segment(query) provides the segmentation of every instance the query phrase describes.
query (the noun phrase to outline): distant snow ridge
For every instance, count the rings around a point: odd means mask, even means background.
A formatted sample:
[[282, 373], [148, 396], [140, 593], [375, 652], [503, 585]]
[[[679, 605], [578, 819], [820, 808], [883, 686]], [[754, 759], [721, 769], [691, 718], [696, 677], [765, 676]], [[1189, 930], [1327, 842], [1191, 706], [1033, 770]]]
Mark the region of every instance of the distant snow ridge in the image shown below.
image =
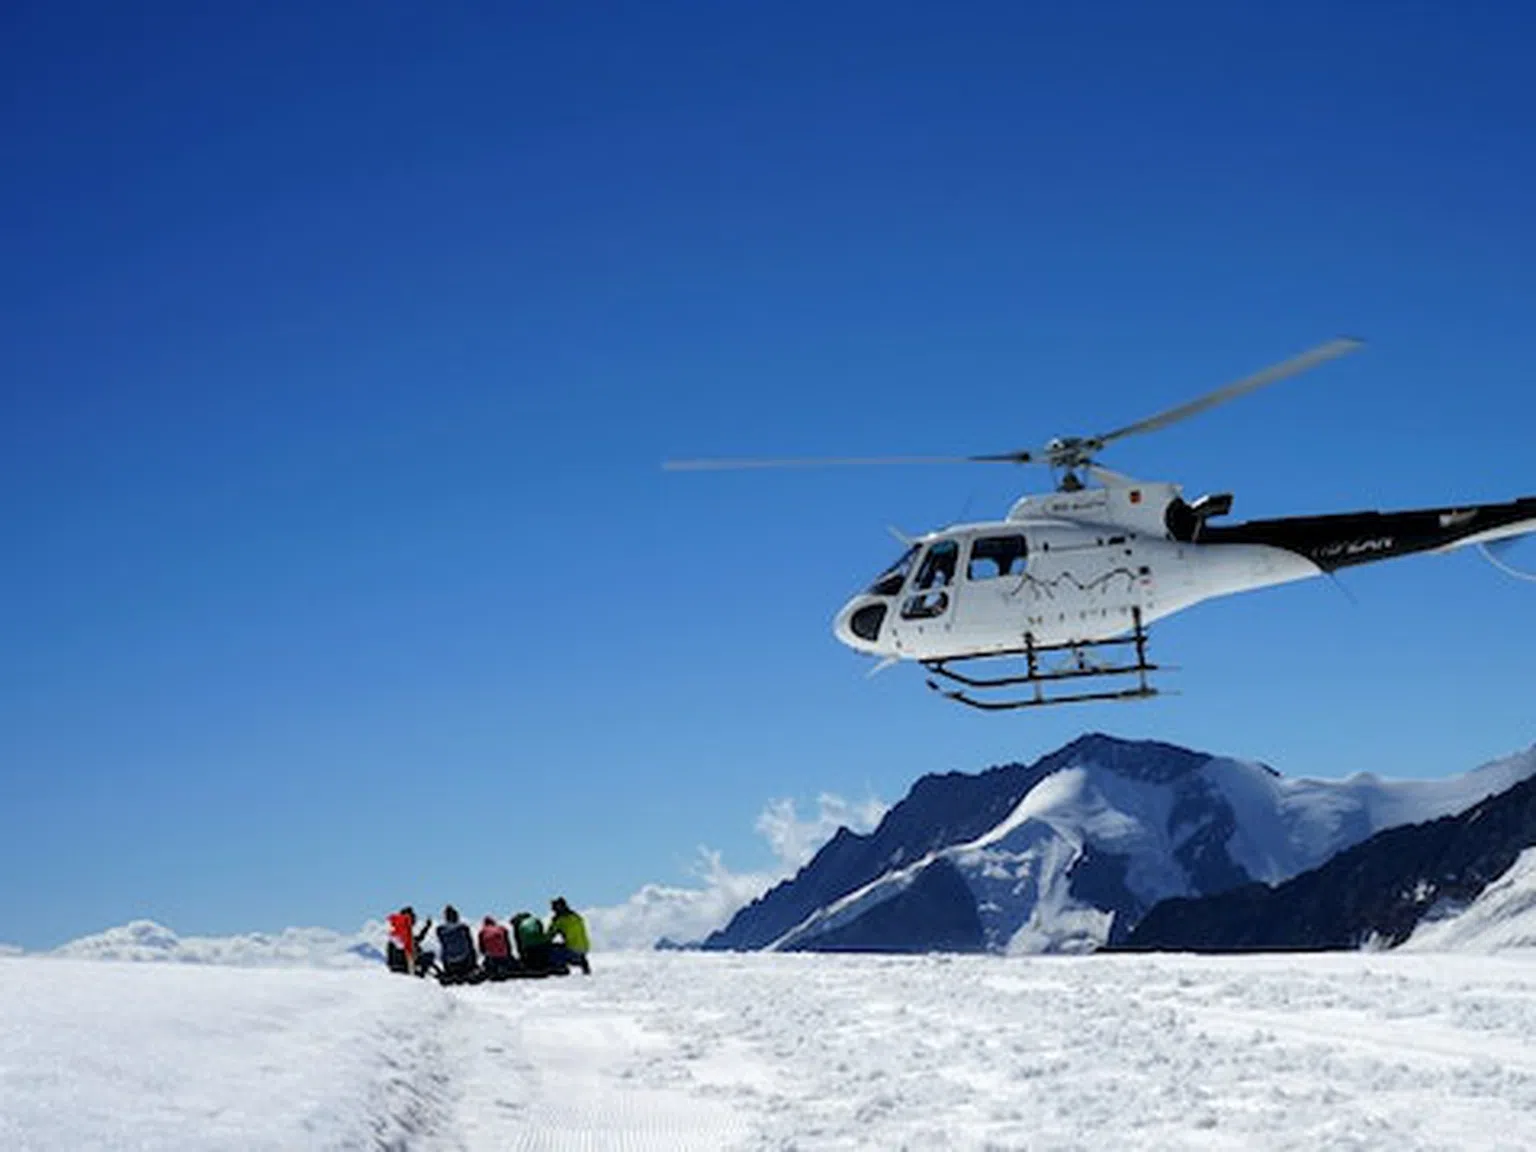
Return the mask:
[[54, 956], [76, 959], [269, 967], [337, 967], [375, 966], [383, 961], [385, 930], [380, 922], [371, 922], [353, 937], [324, 928], [288, 928], [277, 934], [253, 933], [227, 937], [179, 937], [174, 931], [151, 920], [138, 920], [73, 941], [55, 950]]
[[1448, 951], [1491, 952], [1504, 949], [1536, 947], [1536, 848], [1528, 848], [1505, 874], [1490, 885], [1458, 915], [1424, 922], [1401, 948], [1408, 951]]
[[1167, 897], [1209, 895], [1255, 880], [1273, 884], [1308, 870], [1384, 828], [1453, 814], [1536, 773], [1536, 749], [1457, 777], [1435, 781], [1394, 781], [1363, 773], [1343, 781], [1287, 780], [1263, 765], [1218, 757], [1163, 744], [1087, 735], [1030, 766], [1012, 764], [981, 773], [923, 777], [866, 837], [840, 831], [796, 877], [771, 890], [704, 942], [707, 949], [904, 951], [1083, 952], [1121, 941], [1152, 906]]

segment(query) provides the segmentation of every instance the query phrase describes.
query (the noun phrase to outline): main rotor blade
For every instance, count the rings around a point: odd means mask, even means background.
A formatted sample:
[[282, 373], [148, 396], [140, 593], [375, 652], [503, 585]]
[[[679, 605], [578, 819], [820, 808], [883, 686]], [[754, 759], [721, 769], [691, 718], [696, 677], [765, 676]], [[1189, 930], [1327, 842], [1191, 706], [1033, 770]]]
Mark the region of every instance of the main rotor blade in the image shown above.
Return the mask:
[[833, 467], [845, 466], [954, 464], [978, 462], [1002, 462], [1029, 463], [1032, 458], [1031, 453], [1019, 451], [1005, 454], [960, 456], [816, 457], [764, 458], [700, 458], [664, 461], [662, 468], [669, 471], [709, 471]]
[[1195, 415], [1257, 389], [1301, 373], [1325, 362], [1354, 351], [1363, 346], [1363, 341], [1347, 337], [1339, 337], [1211, 392], [1196, 399], [1095, 438], [1095, 445], [1100, 446], [1129, 435], [1157, 430]]

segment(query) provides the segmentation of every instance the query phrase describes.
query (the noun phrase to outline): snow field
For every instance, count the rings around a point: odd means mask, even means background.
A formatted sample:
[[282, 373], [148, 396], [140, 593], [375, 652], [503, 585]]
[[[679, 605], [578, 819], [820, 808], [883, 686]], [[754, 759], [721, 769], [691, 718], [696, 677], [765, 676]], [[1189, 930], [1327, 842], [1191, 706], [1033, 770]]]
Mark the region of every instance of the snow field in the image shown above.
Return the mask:
[[1526, 1149], [1536, 1147], [1536, 955], [1350, 954], [1204, 958], [1183, 956], [1001, 957], [641, 954], [599, 955], [595, 976], [449, 989], [376, 972], [277, 971], [0, 959], [0, 1146], [23, 1148], [300, 1148], [582, 1150], [1107, 1149]]

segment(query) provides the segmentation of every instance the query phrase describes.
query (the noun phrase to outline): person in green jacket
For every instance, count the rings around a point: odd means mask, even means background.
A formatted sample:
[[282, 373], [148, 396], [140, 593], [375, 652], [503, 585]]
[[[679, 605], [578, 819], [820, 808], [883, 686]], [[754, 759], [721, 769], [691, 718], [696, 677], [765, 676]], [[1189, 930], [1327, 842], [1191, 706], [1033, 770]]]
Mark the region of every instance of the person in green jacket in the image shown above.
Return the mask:
[[525, 971], [531, 974], [548, 975], [552, 967], [549, 939], [542, 924], [538, 918], [527, 912], [519, 912], [512, 919], [513, 931], [519, 959]]
[[587, 957], [589, 942], [586, 926], [582, 917], [571, 909], [563, 897], [556, 897], [551, 902], [552, 915], [547, 936], [552, 941], [550, 953], [553, 962], [581, 968], [584, 974], [590, 975], [590, 965]]

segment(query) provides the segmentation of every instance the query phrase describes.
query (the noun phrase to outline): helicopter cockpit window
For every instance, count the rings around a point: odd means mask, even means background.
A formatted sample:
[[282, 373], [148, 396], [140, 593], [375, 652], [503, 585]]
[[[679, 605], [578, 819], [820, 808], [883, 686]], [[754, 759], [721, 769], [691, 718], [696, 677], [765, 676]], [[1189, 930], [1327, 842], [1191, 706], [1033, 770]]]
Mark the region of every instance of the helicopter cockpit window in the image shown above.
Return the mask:
[[946, 539], [935, 542], [930, 548], [920, 569], [914, 587], [919, 590], [926, 590], [947, 585], [953, 581], [957, 565], [959, 550], [956, 540]]
[[931, 545], [923, 560], [913, 584], [914, 594], [903, 605], [902, 616], [908, 619], [919, 619], [935, 617], [942, 614], [949, 605], [949, 594], [942, 590], [954, 581], [960, 550], [955, 540], [940, 540]]
[[894, 596], [899, 594], [905, 584], [906, 578], [919, 552], [919, 546], [915, 545], [910, 548], [895, 562], [880, 574], [867, 590], [871, 595]]
[[1024, 574], [1027, 562], [1027, 545], [1024, 535], [1011, 535], [977, 538], [973, 543], [967, 568], [967, 578], [972, 581], [986, 580]]

